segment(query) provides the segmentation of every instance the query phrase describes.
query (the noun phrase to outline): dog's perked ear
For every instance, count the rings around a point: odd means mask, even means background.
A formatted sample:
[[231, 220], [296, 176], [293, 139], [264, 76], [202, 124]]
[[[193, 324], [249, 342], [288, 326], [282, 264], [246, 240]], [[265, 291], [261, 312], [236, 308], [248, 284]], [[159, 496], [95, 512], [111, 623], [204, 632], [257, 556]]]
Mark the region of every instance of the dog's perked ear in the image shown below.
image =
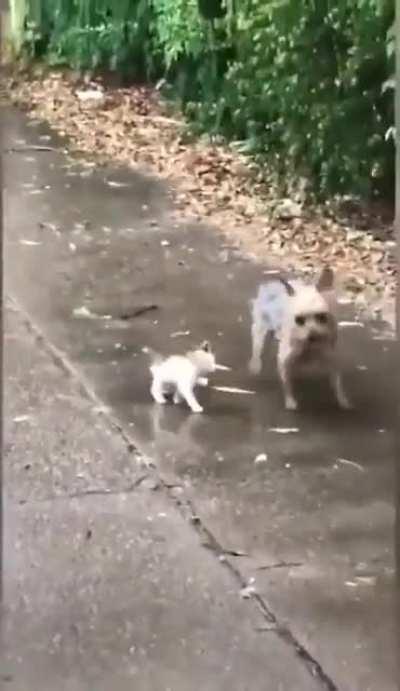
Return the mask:
[[325, 266], [320, 275], [316, 284], [317, 290], [321, 292], [327, 291], [332, 289], [334, 282], [334, 275], [333, 271], [330, 266]]
[[207, 353], [211, 351], [210, 343], [206, 340], [202, 342], [199, 348], [201, 350], [202, 350]]
[[295, 294], [295, 290], [293, 286], [284, 278], [283, 277], [279, 277], [279, 280], [285, 288], [289, 296], [293, 296]]

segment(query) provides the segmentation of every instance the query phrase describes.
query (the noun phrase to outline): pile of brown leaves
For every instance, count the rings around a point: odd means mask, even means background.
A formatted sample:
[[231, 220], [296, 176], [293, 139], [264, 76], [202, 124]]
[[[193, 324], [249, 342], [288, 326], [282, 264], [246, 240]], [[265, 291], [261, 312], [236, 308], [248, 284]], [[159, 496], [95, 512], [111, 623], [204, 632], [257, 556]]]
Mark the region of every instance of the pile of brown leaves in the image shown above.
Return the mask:
[[[362, 307], [372, 305], [388, 314], [393, 312], [395, 283], [394, 245], [389, 224], [381, 224], [381, 239], [376, 239], [371, 228], [359, 230], [352, 220], [330, 217], [326, 209], [305, 209], [290, 199], [283, 200], [276, 197], [276, 190], [266, 184], [257, 167], [231, 149], [202, 140], [187, 142], [185, 123], [178, 117], [171, 119], [156, 90], [143, 87], [124, 89], [105, 89], [99, 83], [79, 84], [74, 76], [56, 73], [26, 78], [26, 74], [11, 79], [8, 86], [13, 103], [27, 109], [32, 117], [46, 120], [60, 133], [69, 136], [71, 148], [85, 154], [94, 154], [102, 162], [113, 160], [131, 166], [144, 166], [170, 182], [178, 215], [210, 220], [232, 242], [257, 260], [267, 260], [301, 271], [311, 271], [325, 262], [335, 266], [343, 286]], [[94, 89], [100, 91], [96, 98], [86, 98], [82, 92]]]

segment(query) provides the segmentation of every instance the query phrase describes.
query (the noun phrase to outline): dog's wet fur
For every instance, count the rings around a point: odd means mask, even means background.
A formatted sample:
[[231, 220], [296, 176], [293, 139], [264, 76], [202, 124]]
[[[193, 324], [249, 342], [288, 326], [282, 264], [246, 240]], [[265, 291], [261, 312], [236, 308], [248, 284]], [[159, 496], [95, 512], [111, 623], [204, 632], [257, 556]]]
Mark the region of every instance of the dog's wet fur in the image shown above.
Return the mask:
[[334, 285], [334, 276], [331, 268], [325, 267], [314, 284], [287, 281], [283, 279], [275, 279], [261, 285], [256, 298], [251, 301], [252, 317], [252, 354], [249, 364], [250, 371], [254, 374], [260, 374], [262, 367], [262, 354], [266, 338], [273, 337], [278, 339], [277, 367], [283, 390], [285, 406], [288, 410], [295, 410], [298, 406], [293, 387], [293, 381], [302, 375], [322, 374], [328, 376], [339, 407], [345, 409], [352, 408], [344, 390], [338, 363], [338, 346], [337, 303]]

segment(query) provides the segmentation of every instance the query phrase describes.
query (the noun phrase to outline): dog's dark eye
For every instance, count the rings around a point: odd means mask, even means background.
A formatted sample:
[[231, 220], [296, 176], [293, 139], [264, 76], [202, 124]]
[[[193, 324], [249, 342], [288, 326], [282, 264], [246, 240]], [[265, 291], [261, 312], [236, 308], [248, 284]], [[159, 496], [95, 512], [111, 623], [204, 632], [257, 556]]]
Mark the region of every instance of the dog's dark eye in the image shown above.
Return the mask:
[[328, 320], [328, 315], [325, 313], [317, 313], [315, 316], [315, 318], [316, 322], [322, 325], [326, 324]]
[[299, 326], [304, 326], [306, 320], [304, 316], [300, 315], [297, 315], [295, 318], [295, 323]]

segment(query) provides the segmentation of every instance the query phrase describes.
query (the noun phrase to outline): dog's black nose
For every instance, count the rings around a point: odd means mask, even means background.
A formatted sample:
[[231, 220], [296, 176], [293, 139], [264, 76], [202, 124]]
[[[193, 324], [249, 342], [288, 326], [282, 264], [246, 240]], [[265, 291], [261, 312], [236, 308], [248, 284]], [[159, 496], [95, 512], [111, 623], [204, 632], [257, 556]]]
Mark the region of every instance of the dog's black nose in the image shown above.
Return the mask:
[[319, 340], [319, 334], [312, 332], [308, 334], [308, 341], [312, 343], [313, 343]]

